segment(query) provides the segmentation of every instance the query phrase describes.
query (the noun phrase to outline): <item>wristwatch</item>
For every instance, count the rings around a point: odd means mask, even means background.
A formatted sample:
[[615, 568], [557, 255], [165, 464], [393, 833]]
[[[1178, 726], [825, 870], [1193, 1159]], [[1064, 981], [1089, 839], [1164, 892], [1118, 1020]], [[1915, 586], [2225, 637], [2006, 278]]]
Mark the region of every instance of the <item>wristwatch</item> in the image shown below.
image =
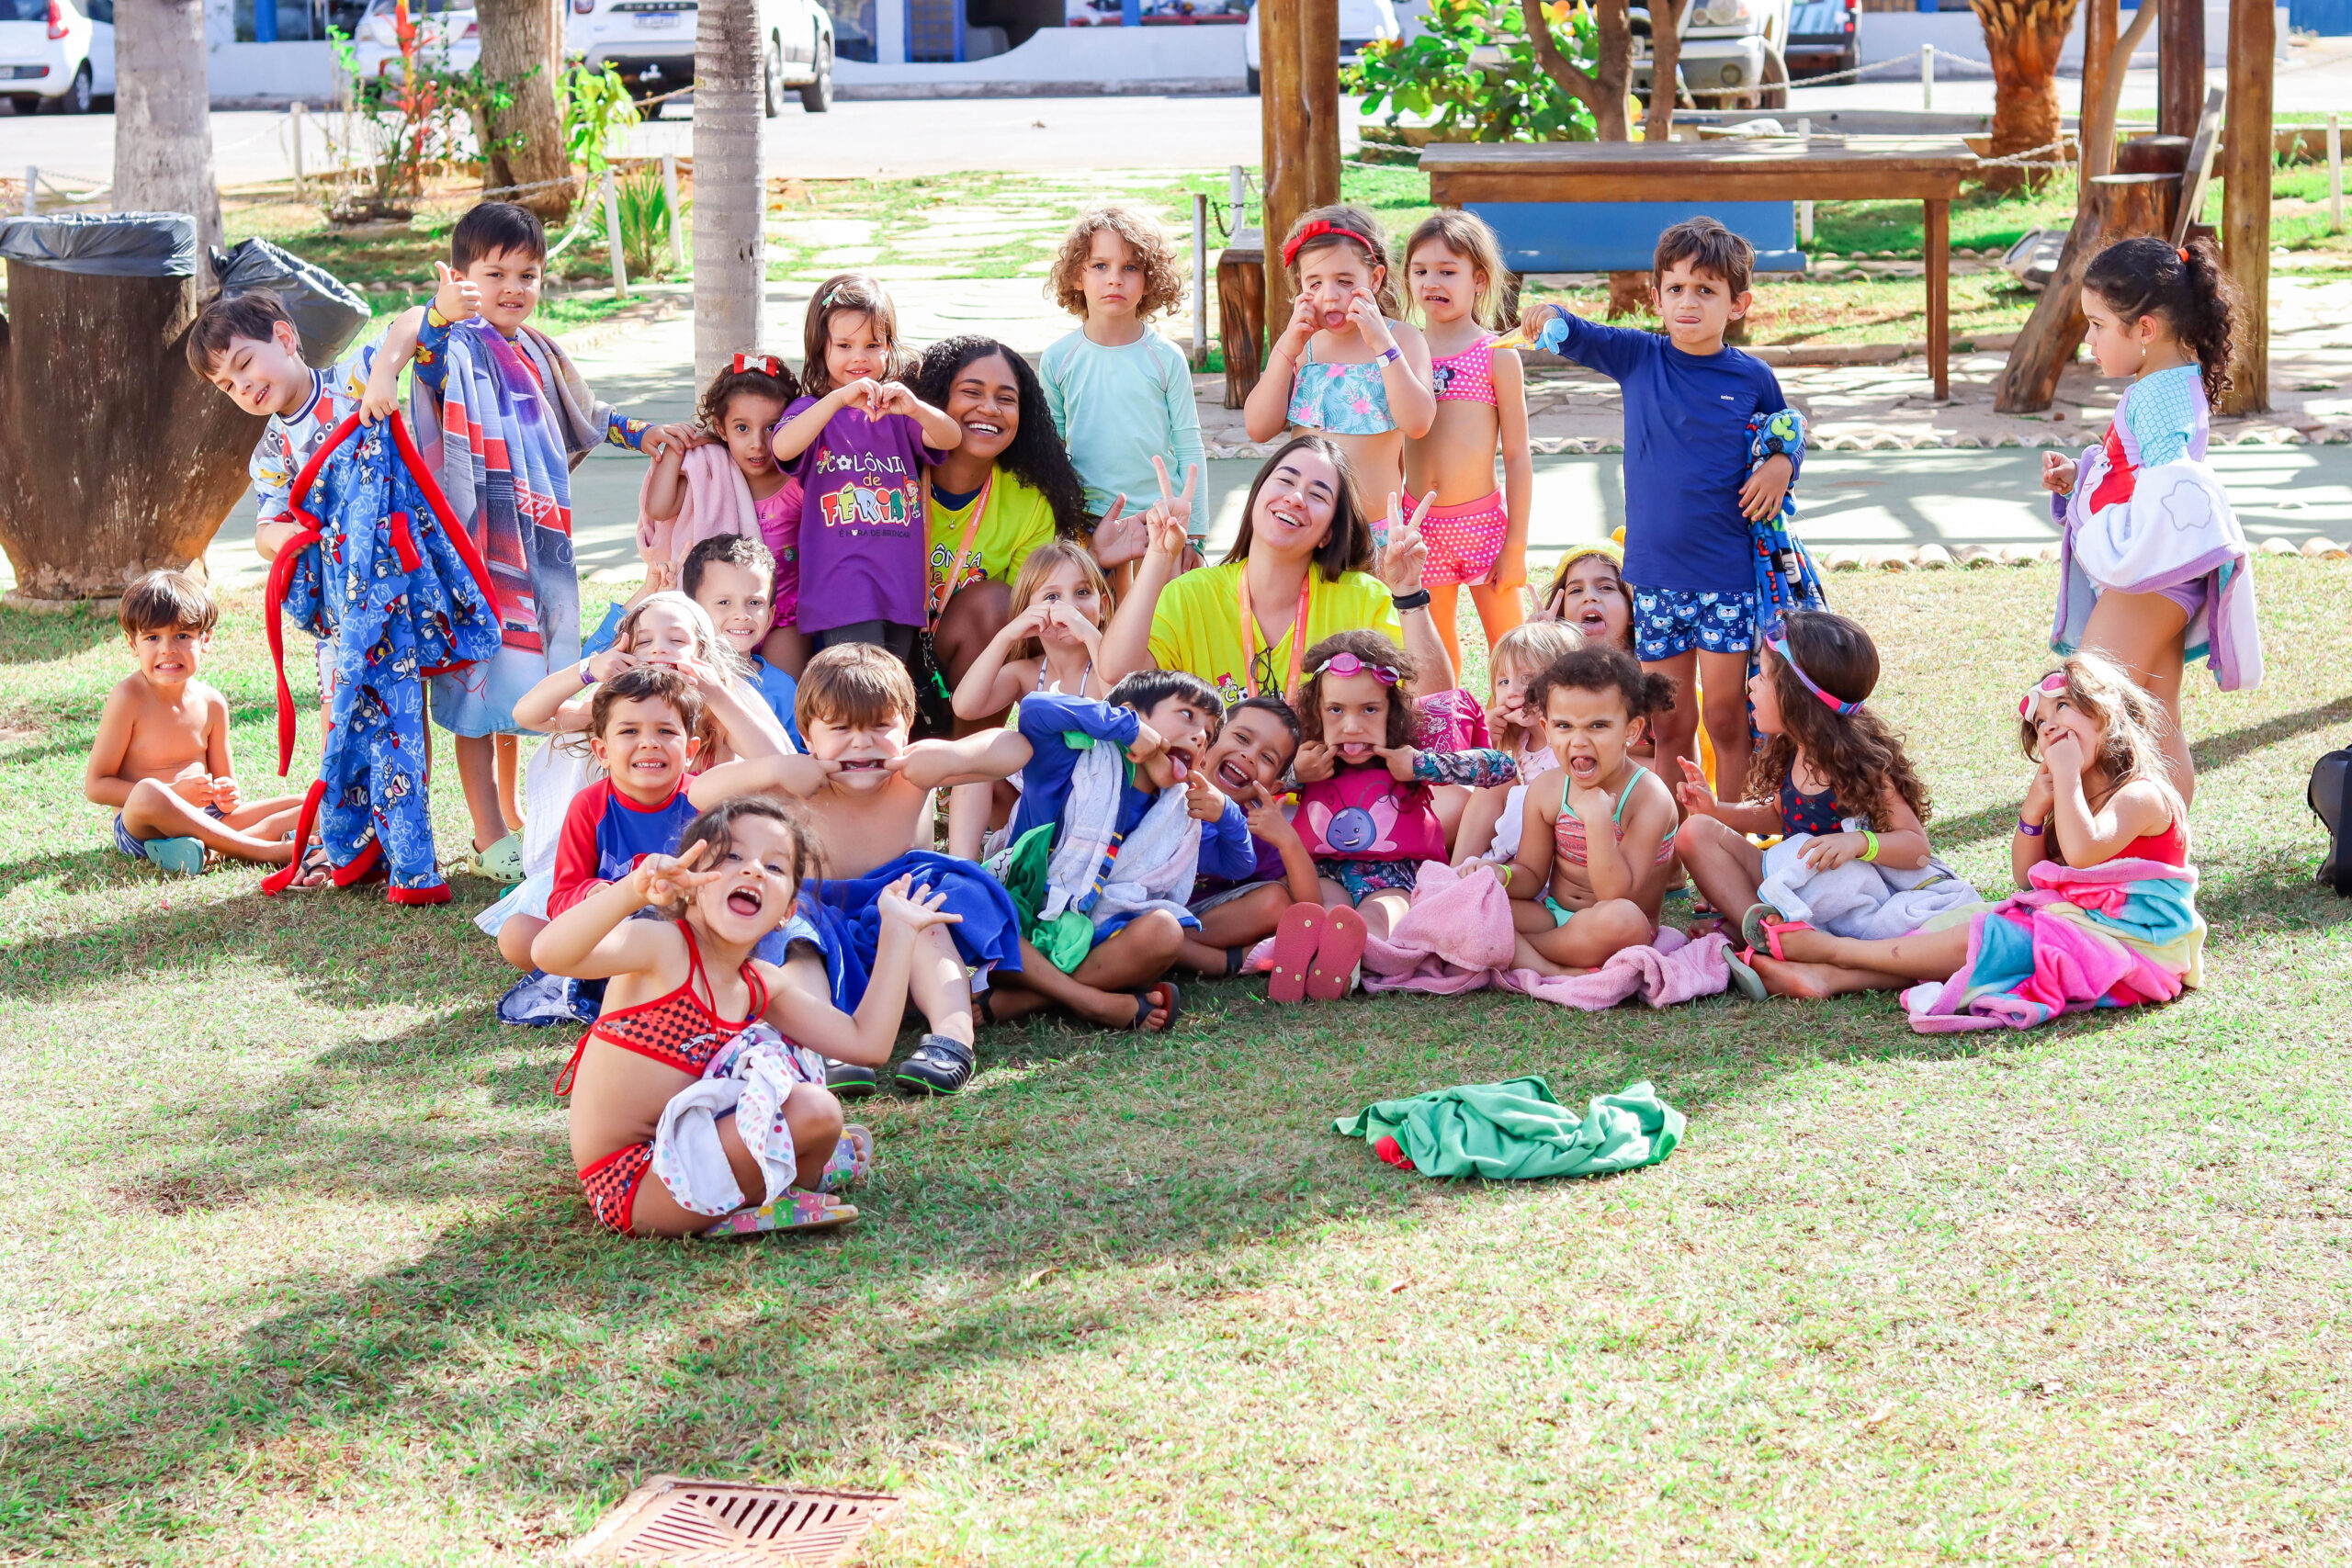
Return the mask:
[[1428, 588], [1422, 587], [1401, 594], [1392, 593], [1392, 606], [1401, 614], [1426, 607], [1430, 604], [1432, 596]]

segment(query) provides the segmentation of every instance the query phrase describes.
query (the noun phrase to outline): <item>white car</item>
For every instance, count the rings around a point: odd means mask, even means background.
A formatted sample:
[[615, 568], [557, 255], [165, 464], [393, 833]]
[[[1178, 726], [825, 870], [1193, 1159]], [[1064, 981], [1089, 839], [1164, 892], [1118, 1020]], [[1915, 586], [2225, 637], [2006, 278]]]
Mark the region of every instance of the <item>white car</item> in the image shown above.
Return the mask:
[[[1339, 0], [1340, 61], [1342, 65], [1355, 62], [1364, 45], [1377, 39], [1395, 39], [1402, 35], [1396, 7], [1390, 0]], [[1261, 91], [1261, 51], [1258, 9], [1252, 5], [1245, 27], [1245, 55], [1247, 91], [1253, 96]]]
[[[659, 114], [660, 105], [644, 103], [692, 85], [695, 73], [696, 0], [569, 0], [569, 39], [571, 49], [584, 57], [591, 67], [612, 64], [649, 115]], [[807, 112], [825, 113], [832, 103], [835, 43], [832, 16], [816, 0], [759, 0], [763, 44], [763, 109], [768, 118], [781, 113], [787, 87], [795, 89]]]
[[[465, 73], [476, 63], [480, 55], [479, 25], [472, 0], [410, 0], [408, 11], [418, 34], [417, 47], [430, 63], [453, 72]], [[401, 55], [398, 35], [395, 0], [371, 0], [354, 30], [354, 57], [361, 79], [400, 76]]]
[[114, 0], [0, 0], [0, 96], [7, 96], [17, 115], [31, 114], [45, 107], [76, 114], [88, 112], [96, 99], [110, 99], [116, 89], [113, 15]]
[[[1792, 0], [1686, 0], [1681, 15], [1679, 73], [1697, 109], [1775, 109], [1787, 107], [1789, 75], [1785, 54], [1790, 34]], [[1651, 78], [1650, 44], [1646, 25], [1635, 28], [1631, 90], [1646, 100]]]

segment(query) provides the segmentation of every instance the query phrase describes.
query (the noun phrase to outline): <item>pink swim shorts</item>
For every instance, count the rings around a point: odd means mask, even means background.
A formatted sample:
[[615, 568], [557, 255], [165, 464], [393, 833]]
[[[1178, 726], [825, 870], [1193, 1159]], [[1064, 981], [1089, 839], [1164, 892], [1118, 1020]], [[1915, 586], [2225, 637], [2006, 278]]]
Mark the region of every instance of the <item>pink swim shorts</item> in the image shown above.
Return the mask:
[[1423, 586], [1435, 588], [1483, 583], [1491, 576], [1505, 543], [1509, 527], [1503, 497], [1498, 491], [1480, 499], [1454, 505], [1432, 505], [1420, 530], [1429, 550], [1422, 576]]

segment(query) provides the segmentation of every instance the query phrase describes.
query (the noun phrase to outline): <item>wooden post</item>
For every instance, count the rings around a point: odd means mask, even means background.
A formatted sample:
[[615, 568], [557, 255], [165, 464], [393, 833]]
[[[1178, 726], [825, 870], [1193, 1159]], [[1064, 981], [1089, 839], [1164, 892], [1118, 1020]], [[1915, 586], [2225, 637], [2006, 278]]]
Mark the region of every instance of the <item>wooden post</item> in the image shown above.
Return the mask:
[[[2163, 7], [2157, 25], [2159, 35], [2159, 85], [2158, 130], [2160, 134], [2192, 136], [2205, 98], [2206, 46], [2203, 0], [2160, 0]], [[2231, 70], [2233, 77], [2237, 67], [2235, 35], [2243, 7], [2233, 5]], [[2271, 65], [2267, 51], [2261, 62], [2266, 80]]]
[[1207, 211], [1208, 197], [1204, 193], [1195, 193], [1193, 198], [1192, 245], [1193, 305], [1191, 363], [1193, 370], [1204, 369], [1208, 352], [1207, 309], [1207, 286], [1208, 269], [1206, 253]]
[[2167, 235], [2182, 180], [2177, 173], [2113, 175], [2092, 179], [2090, 197], [2077, 217], [2052, 277], [2015, 344], [1996, 391], [1995, 411], [2006, 413], [2040, 412], [2049, 408], [2064, 367], [2073, 361], [2087, 327], [2080, 309], [2081, 276], [2090, 258], [2112, 240], [2141, 234]]
[[1931, 199], [1925, 201], [1925, 221], [1923, 233], [1928, 304], [1927, 349], [1931, 367], [1935, 398], [1939, 401], [1950, 399], [1949, 361], [1949, 269], [1950, 264], [1949, 200]]
[[607, 234], [609, 262], [616, 300], [626, 300], [628, 297], [628, 279], [617, 197], [612, 172], [608, 164], [602, 174], [602, 202]]
[[307, 117], [307, 105], [297, 99], [290, 107], [291, 154], [295, 197], [300, 201], [305, 197], [305, 165], [304, 139]]
[[1263, 220], [1266, 278], [1265, 316], [1270, 335], [1278, 335], [1288, 323], [1294, 298], [1288, 273], [1280, 257], [1281, 241], [1302, 212], [1339, 200], [1338, 0], [1265, 0], [1260, 8], [1261, 112], [1265, 175]]
[[[2078, 148], [2078, 172], [2087, 175], [2106, 172], [2103, 160], [2095, 168], [2087, 141], [2101, 114], [2109, 61], [2117, 39], [2120, 18], [2118, 0], [2084, 0], [2085, 39], [2079, 127], [2084, 144]], [[2078, 194], [2078, 210], [2088, 196], [2086, 184]]]
[[2343, 197], [2340, 115], [2331, 112], [2327, 118], [2327, 159], [2329, 174], [2330, 232], [2343, 231]]
[[2267, 412], [2267, 288], [2269, 270], [2274, 63], [2276, 27], [2272, 0], [2232, 0], [2228, 51], [2228, 125], [2224, 140], [2222, 237], [2225, 267], [2245, 297], [2245, 315], [2222, 412], [2236, 414]]

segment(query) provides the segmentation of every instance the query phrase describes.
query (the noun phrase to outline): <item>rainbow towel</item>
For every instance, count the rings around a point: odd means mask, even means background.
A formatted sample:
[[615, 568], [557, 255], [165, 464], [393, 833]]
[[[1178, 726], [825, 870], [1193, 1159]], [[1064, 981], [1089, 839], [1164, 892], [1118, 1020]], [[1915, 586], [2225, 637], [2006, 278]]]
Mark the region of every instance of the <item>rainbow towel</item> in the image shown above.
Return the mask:
[[2142, 859], [2120, 859], [2080, 870], [2044, 861], [2031, 868], [2031, 887], [1973, 919], [1967, 962], [1949, 980], [1913, 987], [1902, 995], [1913, 1028], [1922, 1033], [1998, 1028], [2028, 1029], [2064, 1012], [2165, 1001], [2199, 984], [2205, 924], [2194, 907], [2195, 870]]

